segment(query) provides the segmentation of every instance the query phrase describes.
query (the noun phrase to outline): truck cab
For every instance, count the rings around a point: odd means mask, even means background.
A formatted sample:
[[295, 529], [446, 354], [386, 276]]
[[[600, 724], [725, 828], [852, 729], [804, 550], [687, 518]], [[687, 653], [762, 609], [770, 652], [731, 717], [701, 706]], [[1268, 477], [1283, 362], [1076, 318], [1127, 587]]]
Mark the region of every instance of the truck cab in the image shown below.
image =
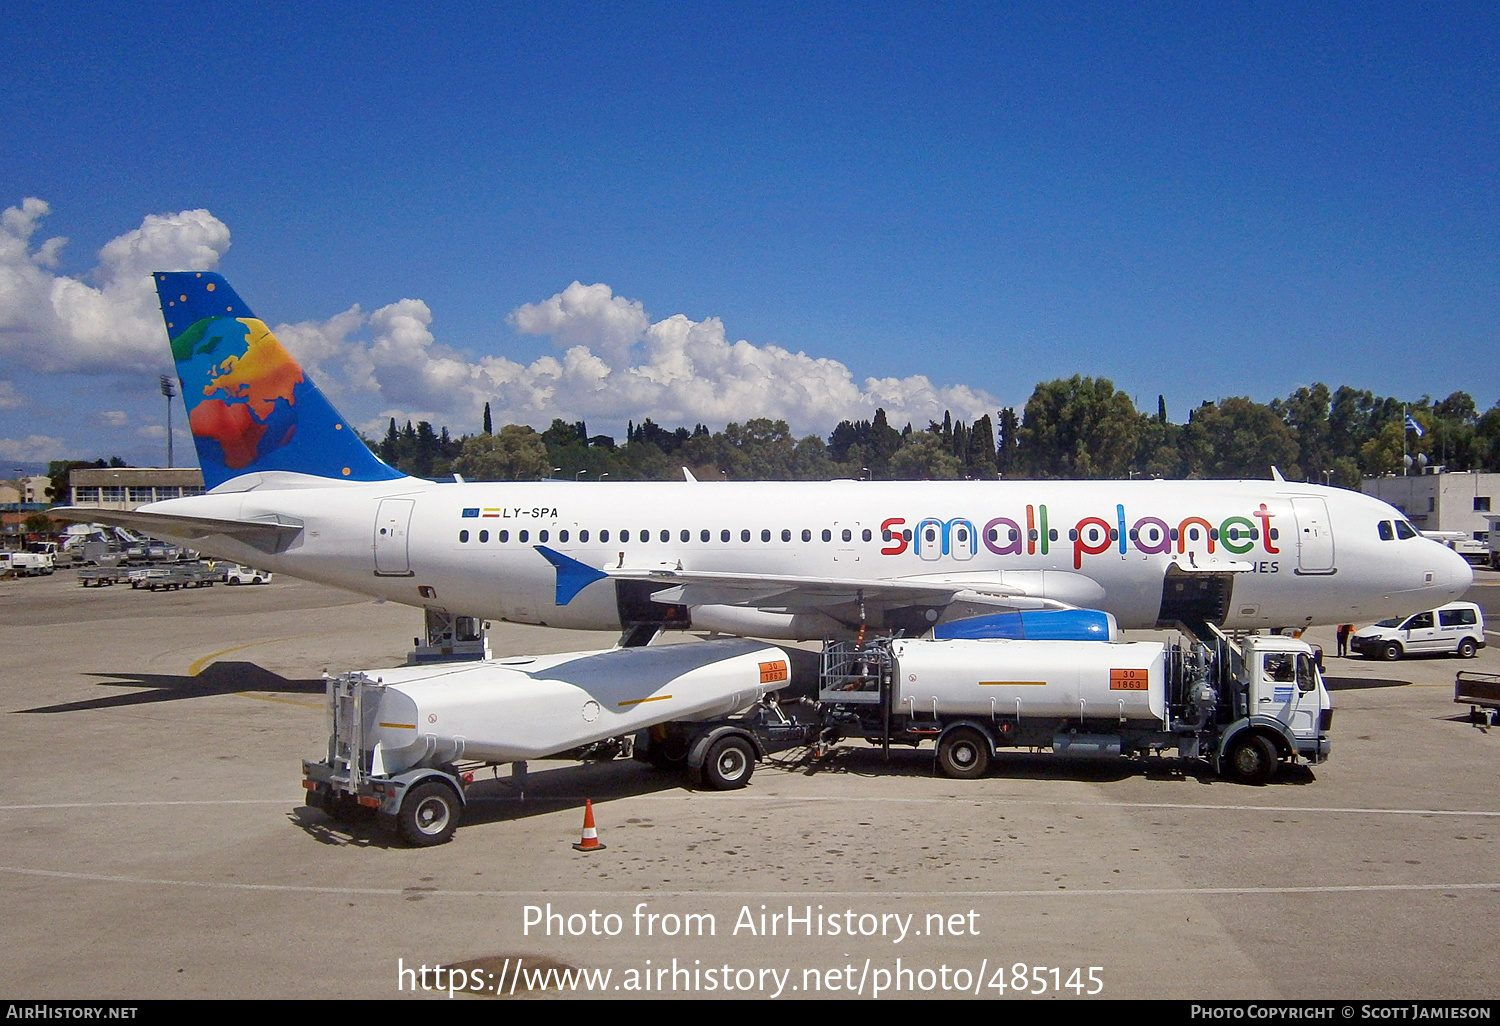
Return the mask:
[[1319, 653], [1302, 640], [1278, 636], [1252, 635], [1243, 641], [1243, 706], [1236, 700], [1232, 720], [1221, 737], [1216, 761], [1233, 776], [1254, 783], [1270, 779], [1279, 761], [1293, 754], [1312, 764], [1326, 761], [1331, 745], [1327, 736], [1332, 720], [1332, 703], [1322, 675]]

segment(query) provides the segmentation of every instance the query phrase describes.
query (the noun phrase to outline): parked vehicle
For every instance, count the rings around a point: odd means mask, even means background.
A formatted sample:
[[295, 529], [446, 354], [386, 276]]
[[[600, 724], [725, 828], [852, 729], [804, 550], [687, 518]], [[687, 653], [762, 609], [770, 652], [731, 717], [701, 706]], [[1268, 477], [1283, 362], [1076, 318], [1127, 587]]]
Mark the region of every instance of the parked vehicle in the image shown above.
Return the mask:
[[1408, 654], [1431, 653], [1451, 653], [1463, 658], [1471, 658], [1486, 644], [1482, 611], [1472, 602], [1455, 602], [1406, 617], [1384, 620], [1355, 632], [1350, 639], [1351, 650], [1371, 659], [1397, 660]]
[[269, 583], [273, 577], [272, 573], [237, 564], [228, 564], [223, 567], [221, 579], [227, 584], [232, 585]]

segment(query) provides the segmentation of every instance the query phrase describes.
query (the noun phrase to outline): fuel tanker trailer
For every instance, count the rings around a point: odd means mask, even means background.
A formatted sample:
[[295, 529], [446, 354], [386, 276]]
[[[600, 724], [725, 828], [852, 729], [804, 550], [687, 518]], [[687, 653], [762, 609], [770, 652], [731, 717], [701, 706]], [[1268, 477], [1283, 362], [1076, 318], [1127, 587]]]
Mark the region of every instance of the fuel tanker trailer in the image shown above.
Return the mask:
[[1049, 749], [1059, 755], [1107, 758], [1175, 750], [1180, 757], [1207, 760], [1217, 771], [1243, 783], [1266, 784], [1281, 764], [1299, 759], [1315, 764], [1328, 758], [1332, 709], [1315, 649], [1289, 637], [1251, 635], [1238, 644], [1209, 627], [1203, 640], [1129, 642], [986, 639], [887, 639], [861, 645], [839, 644], [825, 650], [819, 697], [828, 723], [843, 736], [861, 736], [876, 742], [917, 745], [934, 740], [938, 768], [949, 777], [981, 777], [1001, 748]]
[[[330, 736], [326, 760], [302, 763], [309, 804], [337, 816], [350, 816], [362, 809], [374, 811], [384, 826], [397, 829], [420, 847], [447, 841], [458, 823], [474, 768], [542, 758], [633, 735], [666, 720], [687, 723], [721, 719], [753, 705], [790, 681], [787, 654], [779, 648], [741, 638], [490, 660], [349, 673], [327, 679]], [[698, 753], [698, 767], [713, 787], [743, 787], [759, 754], [746, 740], [747, 732], [735, 731]]]

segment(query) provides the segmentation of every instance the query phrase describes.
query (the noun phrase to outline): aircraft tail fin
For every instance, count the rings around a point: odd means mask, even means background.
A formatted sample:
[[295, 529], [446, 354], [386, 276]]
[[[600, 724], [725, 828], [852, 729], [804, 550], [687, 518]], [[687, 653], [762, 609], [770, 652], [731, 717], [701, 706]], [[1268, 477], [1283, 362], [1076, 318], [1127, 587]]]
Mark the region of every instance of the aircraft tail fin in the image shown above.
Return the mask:
[[379, 459], [315, 386], [298, 363], [220, 275], [208, 272], [155, 272], [154, 278], [206, 487], [211, 488], [243, 474], [267, 471], [287, 471], [338, 480], [369, 481], [396, 479], [405, 476]]

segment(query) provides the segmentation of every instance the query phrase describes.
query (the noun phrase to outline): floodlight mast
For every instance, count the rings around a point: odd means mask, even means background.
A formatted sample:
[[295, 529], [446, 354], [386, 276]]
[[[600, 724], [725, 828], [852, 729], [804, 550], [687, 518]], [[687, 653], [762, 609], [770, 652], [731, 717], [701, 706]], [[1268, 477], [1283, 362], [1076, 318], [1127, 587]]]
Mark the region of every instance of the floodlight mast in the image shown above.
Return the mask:
[[172, 402], [176, 395], [176, 383], [173, 378], [163, 373], [159, 378], [161, 394], [166, 398], [167, 416], [167, 468], [173, 468], [174, 464], [173, 455], [172, 408]]

